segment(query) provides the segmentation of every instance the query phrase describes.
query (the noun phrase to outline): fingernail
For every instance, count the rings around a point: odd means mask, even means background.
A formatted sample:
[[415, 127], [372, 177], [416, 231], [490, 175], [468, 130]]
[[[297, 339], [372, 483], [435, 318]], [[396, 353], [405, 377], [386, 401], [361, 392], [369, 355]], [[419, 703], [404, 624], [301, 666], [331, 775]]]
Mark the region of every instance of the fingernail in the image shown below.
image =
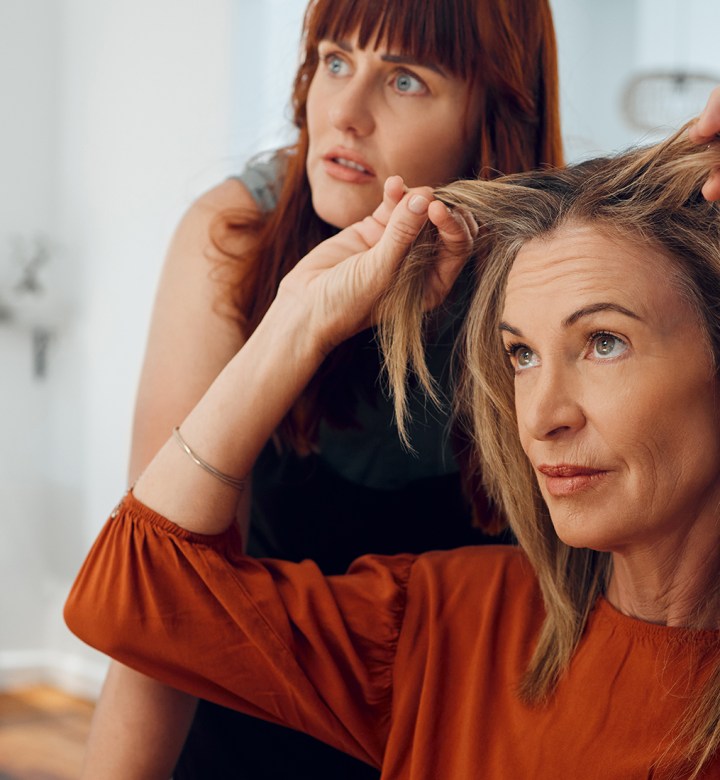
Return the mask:
[[408, 206], [409, 210], [418, 215], [423, 214], [427, 211], [429, 204], [429, 200], [421, 195], [414, 195], [409, 201]]

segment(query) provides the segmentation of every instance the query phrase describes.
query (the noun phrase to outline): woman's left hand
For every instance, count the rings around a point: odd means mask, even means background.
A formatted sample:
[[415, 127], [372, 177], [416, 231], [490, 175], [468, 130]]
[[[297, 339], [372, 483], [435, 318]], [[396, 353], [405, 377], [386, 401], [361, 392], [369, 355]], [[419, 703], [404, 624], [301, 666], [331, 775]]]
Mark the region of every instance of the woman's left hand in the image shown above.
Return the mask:
[[383, 201], [371, 216], [350, 226], [313, 249], [282, 281], [278, 294], [308, 308], [308, 326], [314, 328], [324, 354], [355, 333], [372, 324], [372, 311], [378, 299], [388, 286], [411, 245], [428, 219], [435, 225], [443, 247], [434, 274], [429, 276], [425, 296], [425, 306], [429, 309], [439, 305], [448, 293], [471, 249], [477, 226], [468, 213], [450, 212], [445, 205], [433, 199], [430, 188], [407, 189], [399, 176], [388, 178], [385, 185]]
[[[704, 144], [720, 140], [720, 85], [712, 91], [706, 105], [694, 125], [690, 128], [689, 136], [692, 141], [699, 144]], [[702, 190], [704, 197], [709, 201], [720, 200], [720, 169], [715, 169], [704, 185]]]

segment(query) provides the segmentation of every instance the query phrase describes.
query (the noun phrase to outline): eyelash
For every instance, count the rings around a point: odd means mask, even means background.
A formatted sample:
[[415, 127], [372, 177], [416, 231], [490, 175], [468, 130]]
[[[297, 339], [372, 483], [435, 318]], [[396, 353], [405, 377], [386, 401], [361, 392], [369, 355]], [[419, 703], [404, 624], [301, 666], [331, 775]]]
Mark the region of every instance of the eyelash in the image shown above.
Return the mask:
[[[587, 353], [598, 339], [605, 338], [611, 338], [622, 344], [625, 348], [618, 356], [606, 358], [608, 362], [618, 358], [626, 351], [629, 346], [627, 340], [616, 334], [610, 331], [604, 330], [591, 332], [587, 338], [585, 343], [584, 352]], [[516, 363], [518, 353], [523, 350], [527, 350], [535, 355], [533, 350], [526, 344], [521, 342], [512, 342], [504, 346], [504, 350], [509, 359], [513, 361], [515, 370], [523, 371], [523, 368], [519, 368]]]
[[320, 53], [319, 58], [325, 69], [329, 71], [330, 65], [333, 60], [340, 60], [343, 64], [347, 64], [345, 58], [336, 51], [331, 51], [326, 53]]
[[[414, 91], [404, 94], [412, 94], [416, 95], [421, 94], [426, 94], [430, 91], [427, 85], [421, 78], [411, 71], [404, 69], [397, 69], [392, 76], [392, 81], [394, 85], [396, 85], [399, 78], [406, 76], [418, 83], [421, 88], [419, 91]], [[402, 90], [397, 90], [402, 94], [403, 94]]]
[[629, 346], [627, 340], [613, 332], [601, 330], [595, 332], [590, 335], [586, 343], [586, 351], [593, 343], [602, 338], [608, 338], [613, 339], [624, 346], [624, 349], [617, 355], [606, 358], [604, 359], [610, 361], [620, 358], [625, 352]]
[[[420, 93], [424, 94], [430, 91], [425, 81], [416, 74], [405, 68], [399, 68], [392, 73], [391, 80], [393, 84], [402, 76], [407, 76], [417, 82], [421, 87]], [[319, 58], [325, 69], [331, 75], [335, 75], [330, 69], [330, 63], [334, 60], [339, 60], [346, 65], [350, 63], [338, 52], [334, 50], [326, 53], [319, 53]], [[416, 91], [408, 94], [418, 94]], [[402, 90], [398, 91], [402, 94]]]
[[519, 342], [511, 342], [504, 346], [504, 352], [509, 358], [513, 358], [518, 350], [521, 348], [528, 348], [527, 345], [523, 344]]
[[504, 351], [512, 363], [513, 367], [516, 372], [524, 370], [517, 366], [517, 354], [522, 350], [526, 350], [533, 352], [527, 345], [521, 342], [513, 342], [508, 344], [504, 347]]

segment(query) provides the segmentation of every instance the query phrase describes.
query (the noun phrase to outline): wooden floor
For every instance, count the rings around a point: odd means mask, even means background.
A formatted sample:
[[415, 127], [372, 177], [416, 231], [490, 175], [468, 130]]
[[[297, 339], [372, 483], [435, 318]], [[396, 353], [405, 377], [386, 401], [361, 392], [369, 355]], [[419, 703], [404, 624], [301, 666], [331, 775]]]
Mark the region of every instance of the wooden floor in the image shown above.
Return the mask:
[[17, 692], [0, 694], [0, 780], [78, 780], [84, 749], [88, 734], [93, 705], [85, 701], [70, 697], [49, 687], [40, 686]]

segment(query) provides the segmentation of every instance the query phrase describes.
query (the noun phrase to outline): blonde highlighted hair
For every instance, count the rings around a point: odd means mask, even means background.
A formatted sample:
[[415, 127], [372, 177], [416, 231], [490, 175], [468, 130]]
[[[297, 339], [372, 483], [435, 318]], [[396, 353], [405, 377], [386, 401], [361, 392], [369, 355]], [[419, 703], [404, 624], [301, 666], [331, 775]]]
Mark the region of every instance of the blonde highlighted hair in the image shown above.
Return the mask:
[[[544, 598], [547, 614], [535, 651], [520, 687], [520, 695], [526, 702], [538, 704], [551, 695], [576, 650], [594, 603], [605, 587], [611, 564], [610, 553], [569, 547], [558, 538], [519, 439], [514, 406], [514, 375], [503, 347], [500, 331], [506, 281], [518, 251], [530, 240], [548, 236], [566, 224], [590, 224], [605, 232], [654, 247], [671, 261], [679, 291], [693, 304], [705, 331], [716, 367], [720, 365], [720, 209], [703, 198], [700, 190], [711, 169], [720, 167], [720, 143], [699, 147], [688, 140], [686, 127], [661, 144], [558, 169], [513, 175], [490, 181], [461, 181], [438, 190], [436, 196], [449, 205], [470, 210], [482, 228], [465, 270], [474, 276], [464, 324], [455, 352], [456, 379], [454, 405], [457, 420], [466, 427], [473, 452], [471, 459], [497, 512], [508, 522], [536, 571]], [[400, 429], [404, 432], [406, 385], [412, 371], [432, 397], [434, 389], [424, 362], [422, 296], [424, 280], [438, 247], [429, 228], [404, 264], [393, 288], [380, 305], [380, 335]], [[668, 724], [678, 736], [667, 751], [658, 757], [658, 768], [680, 749], [688, 762], [682, 770], [697, 778], [720, 746], [720, 670], [713, 670], [703, 695], [690, 706], [684, 725]], [[697, 622], [703, 621], [698, 604]]]

